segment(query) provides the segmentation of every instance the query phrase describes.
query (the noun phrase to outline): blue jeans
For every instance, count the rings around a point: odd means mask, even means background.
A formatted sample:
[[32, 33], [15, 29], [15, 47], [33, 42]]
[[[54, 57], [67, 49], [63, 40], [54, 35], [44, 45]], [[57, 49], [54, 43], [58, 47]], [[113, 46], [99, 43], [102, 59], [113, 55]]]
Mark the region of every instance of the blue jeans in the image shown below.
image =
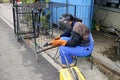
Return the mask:
[[[59, 51], [61, 58], [62, 65], [63, 64], [67, 64], [68, 61], [68, 64], [74, 63], [73, 62], [72, 56], [79, 56], [84, 57], [90, 55], [92, 53], [94, 46], [94, 41], [92, 41], [92, 40], [89, 36], [90, 40], [90, 45], [88, 46], [79, 46], [79, 45], [75, 47], [59, 46], [61, 47], [59, 47]], [[69, 40], [72, 38], [68, 37], [61, 37], [61, 40]], [[67, 63], [66, 61], [67, 58]], [[65, 58], [66, 56], [66, 60]]]

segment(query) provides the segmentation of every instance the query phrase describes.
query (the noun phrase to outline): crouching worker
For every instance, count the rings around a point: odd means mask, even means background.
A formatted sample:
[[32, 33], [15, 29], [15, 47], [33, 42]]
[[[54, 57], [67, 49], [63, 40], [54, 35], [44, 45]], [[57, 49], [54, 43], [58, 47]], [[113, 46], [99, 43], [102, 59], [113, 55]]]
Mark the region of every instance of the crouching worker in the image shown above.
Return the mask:
[[[66, 68], [68, 63], [70, 66], [74, 66], [75, 65], [73, 60], [72, 57], [73, 56], [79, 56], [84, 57], [90, 55], [94, 47], [94, 42], [92, 38], [92, 36], [89, 29], [82, 23], [82, 21], [75, 18], [72, 15], [68, 14], [64, 14], [60, 20], [58, 21], [60, 26], [65, 28], [66, 30], [63, 34], [57, 37], [51, 41], [51, 45], [54, 47], [60, 46], [59, 47], [59, 51], [61, 58], [62, 65], [61, 66], [65, 68], [65, 66]], [[67, 58], [67, 63], [66, 61]]]

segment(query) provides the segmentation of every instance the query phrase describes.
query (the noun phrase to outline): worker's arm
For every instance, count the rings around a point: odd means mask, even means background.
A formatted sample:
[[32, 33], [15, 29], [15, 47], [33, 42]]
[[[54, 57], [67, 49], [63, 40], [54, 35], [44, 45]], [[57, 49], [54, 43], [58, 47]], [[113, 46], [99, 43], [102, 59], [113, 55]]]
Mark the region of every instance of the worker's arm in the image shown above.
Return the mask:
[[71, 35], [72, 35], [72, 39], [67, 41], [65, 40], [52, 40], [51, 43], [52, 46], [64, 46], [75, 47], [80, 44], [81, 39], [82, 39], [78, 33], [74, 32], [72, 32]]
[[70, 32], [71, 34], [71, 31], [65, 31], [64, 33], [59, 36], [56, 37], [52, 40], [58, 40], [62, 37], [70, 37], [71, 36]]
[[72, 31], [71, 34], [71, 38], [72, 36], [71, 40], [68, 40], [65, 46], [74, 47], [78, 46], [78, 44], [79, 46], [82, 39], [82, 37], [77, 33]]
[[61, 37], [70, 37], [71, 35], [71, 31], [65, 31], [64, 33], [59, 36]]

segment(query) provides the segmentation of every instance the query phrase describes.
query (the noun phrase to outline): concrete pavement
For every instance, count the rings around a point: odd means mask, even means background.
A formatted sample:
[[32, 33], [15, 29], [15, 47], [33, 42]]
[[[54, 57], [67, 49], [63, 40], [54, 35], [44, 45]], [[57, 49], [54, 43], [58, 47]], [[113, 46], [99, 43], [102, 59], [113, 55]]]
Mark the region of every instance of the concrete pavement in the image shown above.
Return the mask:
[[20, 46], [22, 45], [18, 43], [12, 29], [0, 18], [0, 80], [58, 80], [59, 78], [59, 74], [56, 68], [53, 67], [46, 59], [41, 56], [37, 56], [39, 57], [39, 61], [42, 61], [38, 63], [36, 61], [34, 52], [24, 44], [24, 45]]
[[13, 28], [13, 20], [12, 15], [13, 17], [12, 10], [12, 3], [4, 3], [2, 4], [1, 2], [0, 7], [0, 15], [2, 18], [2, 20], [3, 18], [5, 22], [9, 25], [10, 25], [11, 28]]

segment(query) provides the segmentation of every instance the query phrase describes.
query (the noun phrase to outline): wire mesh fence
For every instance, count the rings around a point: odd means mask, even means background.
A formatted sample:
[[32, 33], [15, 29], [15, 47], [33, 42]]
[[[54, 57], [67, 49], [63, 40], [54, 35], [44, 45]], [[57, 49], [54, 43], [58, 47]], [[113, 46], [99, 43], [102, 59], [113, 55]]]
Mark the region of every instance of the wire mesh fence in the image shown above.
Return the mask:
[[18, 40], [19, 39], [22, 37], [26, 38], [30, 38], [34, 37], [33, 25], [32, 10], [36, 9], [40, 9], [39, 10], [43, 7], [44, 7], [44, 4], [40, 5], [39, 3], [35, 3], [33, 4], [14, 4], [13, 8], [13, 12], [14, 24], [14, 31], [17, 36]]
[[14, 12], [13, 11], [14, 15], [14, 30], [18, 38], [20, 39], [21, 36], [24, 36], [28, 34], [32, 34], [33, 32], [32, 20], [31, 7], [33, 6], [29, 6], [29, 7], [26, 5], [17, 5], [13, 8]]

